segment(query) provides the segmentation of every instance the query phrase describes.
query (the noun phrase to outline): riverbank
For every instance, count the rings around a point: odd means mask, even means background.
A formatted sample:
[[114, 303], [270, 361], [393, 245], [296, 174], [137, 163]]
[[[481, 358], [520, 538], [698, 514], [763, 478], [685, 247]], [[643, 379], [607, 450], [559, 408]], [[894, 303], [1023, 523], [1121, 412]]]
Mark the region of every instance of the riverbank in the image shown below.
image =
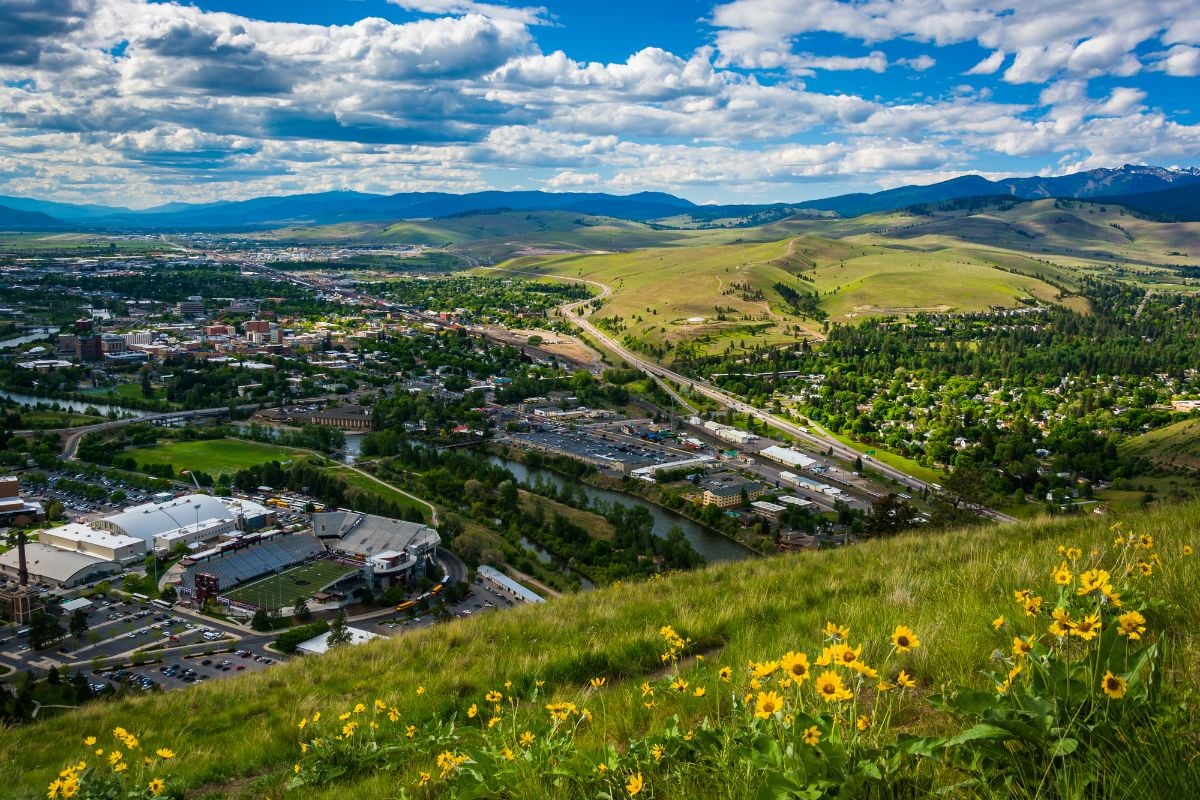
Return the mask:
[[[642, 502], [670, 515], [681, 518], [706, 534], [734, 546], [742, 551], [741, 558], [760, 555], [764, 552], [725, 532], [712, 528], [696, 517], [679, 509], [672, 508], [661, 502], [657, 494], [631, 493], [623, 480], [604, 476], [594, 471], [581, 477], [557, 468], [551, 463], [528, 464], [525, 450], [492, 442], [482, 444], [480, 451], [502, 462], [515, 463], [527, 470], [534, 470], [551, 473], [563, 480], [574, 481], [599, 491], [621, 496], [633, 502]], [[738, 556], [714, 558], [697, 546], [696, 550], [710, 560], [738, 560]]]

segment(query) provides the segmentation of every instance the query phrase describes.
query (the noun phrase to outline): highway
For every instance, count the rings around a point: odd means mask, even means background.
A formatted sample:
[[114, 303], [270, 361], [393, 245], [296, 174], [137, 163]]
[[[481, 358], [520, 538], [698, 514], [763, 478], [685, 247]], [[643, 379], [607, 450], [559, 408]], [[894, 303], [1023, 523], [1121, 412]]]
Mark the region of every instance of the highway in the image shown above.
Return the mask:
[[[834, 456], [851, 462], [858, 456], [875, 472], [893, 480], [910, 490], [937, 492], [933, 485], [861, 453], [830, 437], [818, 434], [775, 416], [723, 391], [706, 381], [689, 378], [633, 353], [593, 324], [578, 311], [595, 299], [606, 298], [612, 294], [612, 288], [601, 282], [579, 278], [561, 278], [562, 280], [581, 281], [597, 288], [600, 293], [598, 297], [566, 303], [559, 307], [559, 314], [579, 327], [632, 366], [650, 375], [688, 388], [728, 408], [752, 417], [821, 452], [831, 452]], [[980, 508], [979, 513], [998, 522], [1015, 522], [1015, 518], [994, 510]], [[547, 277], [558, 277], [540, 273], [492, 267], [490, 269]]]

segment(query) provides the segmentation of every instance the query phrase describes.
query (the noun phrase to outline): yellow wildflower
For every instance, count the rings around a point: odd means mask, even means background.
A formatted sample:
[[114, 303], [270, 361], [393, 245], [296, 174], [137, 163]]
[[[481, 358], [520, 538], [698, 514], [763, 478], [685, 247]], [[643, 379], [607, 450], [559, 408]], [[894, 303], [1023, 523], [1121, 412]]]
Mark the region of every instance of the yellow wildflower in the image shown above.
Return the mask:
[[756, 705], [755, 716], [766, 719], [782, 709], [783, 705], [783, 700], [781, 696], [774, 692], [760, 692], [756, 701]]
[[527, 746], [533, 743], [536, 737], [529, 731], [527, 730], [522, 733], [519, 739], [519, 743], [523, 746]]
[[821, 739], [821, 730], [815, 725], [806, 729], [802, 735], [802, 742], [813, 747], [817, 747]]
[[1121, 615], [1117, 620], [1119, 627], [1118, 634], [1127, 637], [1131, 640], [1139, 640], [1146, 629], [1145, 618], [1138, 611], [1134, 610]]
[[478, 708], [476, 704], [472, 703], [467, 710], [467, 715], [469, 719], [475, 718], [478, 712]]
[[156, 797], [160, 796], [165, 789], [165, 782], [160, 778], [155, 778], [148, 782], [148, 788], [151, 794]]
[[175, 757], [175, 752], [167, 748], [160, 748], [155, 751], [156, 756], [163, 759], [170, 759]]
[[849, 632], [848, 627], [839, 625], [828, 620], [823, 630], [825, 637], [836, 640], [844, 640], [848, 638]]
[[897, 652], [907, 652], [920, 646], [920, 641], [916, 634], [910, 629], [901, 625], [896, 628], [891, 637]]
[[845, 688], [840, 676], [833, 671], [827, 670], [817, 677], [815, 681], [815, 687], [818, 695], [828, 702], [850, 700], [854, 694]]
[[1113, 589], [1109, 583], [1111, 576], [1107, 571], [1099, 569], [1093, 569], [1081, 573], [1079, 577], [1079, 585], [1076, 591], [1078, 595], [1083, 596], [1097, 590], [1106, 594]]
[[631, 775], [627, 782], [625, 787], [627, 792], [631, 797], [637, 795], [642, 791], [644, 784], [643, 778], [640, 772]]
[[914, 678], [905, 671], [901, 670], [897, 677], [896, 684], [902, 688], [915, 688], [917, 684]]
[[781, 663], [783, 670], [794, 679], [797, 684], [801, 684], [810, 674], [810, 667], [807, 655], [802, 652], [798, 653], [790, 651], [783, 656]]
[[1053, 572], [1053, 580], [1057, 585], [1068, 586], [1072, 583], [1073, 577], [1066, 561], [1062, 561]]
[[1005, 624], [1005, 619], [1004, 615], [1000, 615], [1000, 616], [993, 620], [992, 623], [993, 628], [997, 630]]
[[1109, 698], [1119, 700], [1125, 696], [1128, 686], [1127, 681], [1119, 676], [1114, 675], [1111, 671], [1107, 671], [1103, 677], [1101, 683], [1102, 690]]
[[603, 687], [606, 683], [606, 677], [593, 677], [590, 682], [592, 688], [598, 689]]
[[751, 669], [755, 676], [759, 678], [764, 678], [769, 676], [779, 668], [781, 662], [775, 661], [764, 662], [752, 664]]
[[1053, 621], [1049, 627], [1050, 632], [1057, 637], [1062, 638], [1067, 636], [1071, 631], [1075, 623], [1070, 618], [1069, 613], [1064, 608], [1060, 607], [1055, 609], [1051, 614]]
[[1101, 623], [1098, 614], [1093, 613], [1075, 623], [1070, 633], [1085, 641], [1089, 641], [1097, 636], [1101, 629]]

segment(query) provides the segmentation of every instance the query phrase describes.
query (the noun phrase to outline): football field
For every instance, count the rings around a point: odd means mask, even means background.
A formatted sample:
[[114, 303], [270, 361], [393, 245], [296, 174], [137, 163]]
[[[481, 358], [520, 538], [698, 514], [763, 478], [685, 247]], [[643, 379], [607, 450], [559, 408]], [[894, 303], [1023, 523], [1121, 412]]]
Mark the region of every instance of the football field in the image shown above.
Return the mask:
[[299, 600], [319, 591], [324, 587], [356, 571], [355, 567], [329, 560], [319, 560], [297, 566], [276, 574], [265, 576], [221, 594], [235, 601], [264, 608], [272, 608], [292, 606]]

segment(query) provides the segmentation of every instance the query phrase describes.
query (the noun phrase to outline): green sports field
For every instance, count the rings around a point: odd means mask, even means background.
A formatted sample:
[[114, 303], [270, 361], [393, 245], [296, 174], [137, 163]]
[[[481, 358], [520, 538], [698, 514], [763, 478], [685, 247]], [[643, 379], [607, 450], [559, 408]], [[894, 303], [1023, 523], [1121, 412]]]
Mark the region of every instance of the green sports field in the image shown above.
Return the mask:
[[319, 560], [288, 569], [280, 573], [263, 577], [222, 594], [232, 600], [265, 608], [288, 607], [318, 591], [326, 586], [356, 571], [355, 567], [332, 561]]
[[238, 439], [215, 439], [211, 440], [170, 442], [128, 452], [141, 465], [171, 464], [177, 473], [187, 469], [202, 471], [214, 476], [224, 473], [232, 474], [238, 470], [276, 460], [283, 462], [305, 455], [304, 451], [280, 446]]

